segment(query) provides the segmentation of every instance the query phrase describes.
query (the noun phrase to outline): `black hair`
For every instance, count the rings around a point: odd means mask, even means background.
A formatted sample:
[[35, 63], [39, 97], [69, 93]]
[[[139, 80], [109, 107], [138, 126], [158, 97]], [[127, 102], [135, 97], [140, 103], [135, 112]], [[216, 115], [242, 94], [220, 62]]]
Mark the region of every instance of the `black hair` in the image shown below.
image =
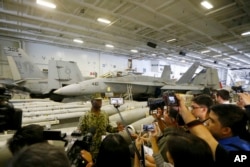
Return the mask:
[[212, 100], [211, 96], [204, 94], [200, 94], [202, 95], [195, 96], [192, 100], [193, 102], [199, 104], [197, 105], [202, 105], [208, 108], [208, 112], [210, 111], [210, 107], [214, 104], [213, 99]]
[[220, 89], [222, 90], [218, 90], [216, 94], [216, 95], [221, 97], [223, 100], [229, 100], [230, 99], [230, 95], [229, 91], [228, 91], [224, 89]]
[[223, 127], [230, 127], [232, 132], [234, 136], [239, 135], [239, 136], [244, 135], [245, 135], [246, 132], [247, 118], [246, 114], [244, 110], [238, 106], [233, 104], [218, 104], [211, 107], [212, 112], [217, 115], [219, 121]]
[[67, 156], [63, 148], [58, 147], [51, 145], [47, 143], [37, 143], [23, 148], [12, 158], [8, 166], [9, 167], [70, 167], [70, 164]]
[[182, 117], [179, 113], [178, 109], [174, 109], [173, 107], [170, 107], [168, 111], [168, 113], [169, 117], [174, 118], [179, 126], [185, 125], [185, 123]]
[[47, 142], [47, 140], [44, 140], [43, 135], [43, 127], [39, 125], [35, 124], [32, 124], [25, 126], [15, 132], [15, 133], [7, 142], [8, 147], [9, 149], [12, 153], [13, 154], [17, 153], [19, 150], [26, 146], [31, 145], [37, 143], [43, 142]]
[[185, 166], [199, 167], [201, 166], [206, 167], [210, 167], [214, 166], [214, 163], [212, 151], [207, 142], [200, 138], [190, 133], [184, 132], [183, 130], [177, 129], [173, 129], [172, 132], [168, 133], [165, 144], [165, 150], [169, 152], [174, 162], [174, 167], [179, 167], [183, 166], [183, 163], [187, 164]]
[[131, 156], [129, 146], [127, 142], [125, 140], [120, 134], [116, 133], [111, 133], [106, 136], [102, 142], [100, 147], [99, 152], [96, 159], [96, 167], [108, 167], [106, 166], [113, 167], [118, 167], [116, 166], [123, 167], [131, 167], [132, 165], [131, 160]]

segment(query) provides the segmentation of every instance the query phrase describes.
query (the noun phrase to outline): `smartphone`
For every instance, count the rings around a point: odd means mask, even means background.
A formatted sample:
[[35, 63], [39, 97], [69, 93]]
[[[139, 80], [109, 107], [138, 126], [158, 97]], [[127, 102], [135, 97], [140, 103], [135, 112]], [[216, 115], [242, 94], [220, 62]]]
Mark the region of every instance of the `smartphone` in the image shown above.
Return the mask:
[[178, 106], [179, 102], [178, 104], [178, 99], [176, 97], [174, 93], [171, 93], [167, 92], [165, 93], [164, 94], [165, 104], [168, 106]]
[[141, 127], [141, 131], [144, 132], [154, 131], [155, 129], [155, 128], [154, 124], [142, 124]]
[[113, 105], [120, 105], [124, 104], [124, 99], [122, 98], [110, 98], [110, 104]]

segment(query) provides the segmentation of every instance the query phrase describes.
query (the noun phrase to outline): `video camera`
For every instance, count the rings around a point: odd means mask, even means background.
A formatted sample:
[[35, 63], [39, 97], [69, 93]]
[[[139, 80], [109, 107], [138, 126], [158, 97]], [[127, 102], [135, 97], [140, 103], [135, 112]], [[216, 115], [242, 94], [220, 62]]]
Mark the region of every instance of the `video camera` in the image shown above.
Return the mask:
[[62, 141], [66, 144], [64, 144], [65, 151], [71, 164], [71, 167], [84, 167], [86, 166], [88, 162], [86, 160], [85, 161], [81, 155], [81, 150], [85, 150], [90, 151], [90, 147], [92, 143], [93, 135], [95, 134], [96, 128], [92, 127], [91, 127], [88, 132], [84, 135], [79, 131], [73, 131], [70, 136], [66, 135], [66, 133], [61, 133], [61, 131], [55, 131], [47, 130], [43, 132], [43, 136], [45, 140], [55, 140]]
[[233, 86], [231, 87], [234, 92], [235, 90], [235, 93], [243, 93], [244, 91], [242, 87], [243, 86]]
[[163, 98], [165, 102], [166, 106], [179, 106], [179, 102], [175, 95], [175, 94], [176, 93], [167, 91], [163, 93]]
[[149, 98], [147, 104], [147, 105], [149, 108], [149, 114], [152, 115], [153, 114], [153, 110], [156, 110], [158, 107], [163, 108], [165, 106], [165, 102], [163, 98]]
[[166, 91], [168, 92], [164, 92], [162, 97], [160, 98], [149, 98], [148, 101], [147, 106], [148, 104], [149, 110], [149, 114], [151, 114], [154, 112], [152, 111], [158, 108], [158, 107], [163, 108], [165, 106], [178, 106], [179, 104], [178, 100], [175, 95], [174, 92], [170, 92]]
[[2, 132], [6, 130], [16, 130], [21, 128], [22, 120], [22, 111], [23, 110], [14, 108], [12, 104], [7, 101], [11, 98], [11, 96], [5, 87], [0, 87], [0, 132]]

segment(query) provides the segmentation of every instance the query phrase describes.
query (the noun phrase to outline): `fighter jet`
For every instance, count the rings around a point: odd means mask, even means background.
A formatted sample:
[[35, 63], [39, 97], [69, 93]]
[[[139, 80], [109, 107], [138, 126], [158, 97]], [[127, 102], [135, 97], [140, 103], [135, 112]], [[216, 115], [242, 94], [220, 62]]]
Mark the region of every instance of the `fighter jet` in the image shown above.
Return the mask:
[[115, 95], [119, 94], [125, 98], [124, 96], [126, 96], [134, 98], [138, 95], [142, 97], [151, 95], [152, 96], [159, 96], [161, 92], [160, 88], [167, 83], [174, 83], [174, 80], [170, 80], [171, 71], [170, 66], [164, 66], [164, 69], [160, 78], [148, 76], [138, 75], [131, 73], [120, 71], [115, 74], [111, 73], [111, 75], [105, 75], [104, 74], [105, 78], [101, 77], [84, 81], [66, 86], [58, 89], [53, 93], [68, 96], [75, 96], [88, 95], [98, 93], [114, 94]]
[[[165, 66], [162, 74], [160, 78], [152, 77], [148, 76], [128, 75], [122, 75], [122, 72], [119, 73], [119, 75], [110, 75], [106, 78], [99, 78], [93, 79], [70, 85], [60, 88], [53, 93], [68, 96], [76, 96], [92, 94], [97, 93], [107, 93], [112, 92], [113, 94], [128, 95], [128, 94], [133, 96], [132, 99], [138, 99], [139, 97], [143, 100], [152, 97], [158, 97], [162, 94], [161, 88], [166, 85], [175, 85], [175, 80], [170, 79], [171, 70], [169, 66]], [[199, 62], [195, 62], [180, 79], [180, 83], [188, 83], [191, 77], [189, 76], [194, 74], [199, 65]], [[127, 96], [128, 98], [131, 96]]]
[[[7, 47], [5, 51], [10, 68], [13, 79], [12, 85], [19, 87], [25, 88], [25, 90], [29, 92], [31, 98], [50, 98], [51, 100], [60, 101], [64, 98], [63, 97], [53, 93], [54, 90], [63, 86], [84, 80], [84, 79], [80, 71], [75, 62], [56, 60], [50, 60], [49, 62], [48, 69], [47, 73], [42, 72], [31, 60], [29, 56], [20, 48], [16, 49], [9, 49]], [[10, 83], [7, 84], [3, 84], [7, 87]]]

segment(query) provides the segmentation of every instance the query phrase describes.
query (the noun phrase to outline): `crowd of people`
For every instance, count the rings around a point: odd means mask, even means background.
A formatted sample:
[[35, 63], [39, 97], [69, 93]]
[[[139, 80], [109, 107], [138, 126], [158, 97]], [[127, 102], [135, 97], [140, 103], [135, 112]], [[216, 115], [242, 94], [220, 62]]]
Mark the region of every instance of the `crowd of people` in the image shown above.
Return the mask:
[[[241, 152], [250, 153], [250, 132], [249, 128], [250, 116], [250, 93], [238, 93], [238, 102], [234, 104], [230, 102], [230, 93], [226, 90], [218, 90], [215, 99], [208, 95], [202, 94], [193, 97], [190, 106], [186, 106], [185, 99], [178, 94], [174, 94], [178, 101], [179, 106], [159, 106], [152, 115], [155, 118], [153, 123], [155, 126], [153, 131], [148, 132], [148, 135], [143, 135], [143, 132], [139, 132], [135, 135], [131, 136], [131, 143], [128, 143], [119, 132], [126, 130], [126, 126], [119, 122], [116, 127], [112, 127], [109, 122], [109, 117], [105, 112], [101, 110], [102, 104], [102, 98], [96, 97], [91, 100], [92, 108], [79, 119], [78, 130], [84, 135], [88, 134], [91, 129], [94, 129], [92, 141], [89, 149], [83, 149], [78, 151], [83, 163], [88, 167], [111, 167], [115, 166], [126, 167], [177, 167], [188, 166], [197, 167], [201, 166], [206, 167], [233, 166], [237, 166], [236, 162], [232, 161], [231, 153], [236, 151]], [[66, 153], [63, 149], [50, 144], [48, 141], [43, 138], [43, 127], [39, 125], [29, 125], [21, 128], [8, 140], [7, 145], [13, 156], [5, 167], [26, 167], [30, 166], [43, 167], [70, 167], [71, 165]], [[152, 150], [153, 154], [148, 154], [143, 151], [146, 142]], [[250, 164], [245, 165], [250, 167]]]

